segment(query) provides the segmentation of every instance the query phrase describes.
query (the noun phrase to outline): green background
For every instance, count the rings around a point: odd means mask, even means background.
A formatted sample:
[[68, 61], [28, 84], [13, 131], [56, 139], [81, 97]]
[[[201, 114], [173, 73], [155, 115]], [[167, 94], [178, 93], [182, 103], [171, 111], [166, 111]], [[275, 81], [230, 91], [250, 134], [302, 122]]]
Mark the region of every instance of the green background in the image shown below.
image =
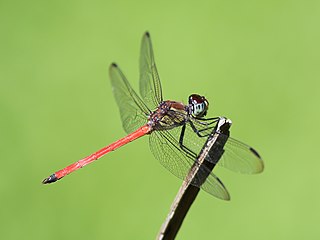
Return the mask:
[[0, 239], [154, 239], [167, 213], [181, 182], [162, 167], [154, 158], [149, 150], [147, 137], [130, 144], [54, 184], [42, 185], [40, 180], [57, 170], [124, 136], [117, 107], [113, 97], [108, 72], [108, 65], [116, 60], [136, 90], [138, 85], [138, 61], [141, 36], [146, 30], [150, 31], [165, 98], [186, 102], [190, 93], [204, 94], [210, 102], [209, 116], [226, 116], [233, 121], [232, 136], [255, 147], [265, 159], [265, 172], [252, 176], [236, 174], [224, 169], [215, 171], [231, 192], [232, 202], [223, 202], [201, 191], [176, 239], [319, 239], [320, 206], [319, 111], [320, 1], [238, 1], [4, 1], [0, 1], [0, 162]]

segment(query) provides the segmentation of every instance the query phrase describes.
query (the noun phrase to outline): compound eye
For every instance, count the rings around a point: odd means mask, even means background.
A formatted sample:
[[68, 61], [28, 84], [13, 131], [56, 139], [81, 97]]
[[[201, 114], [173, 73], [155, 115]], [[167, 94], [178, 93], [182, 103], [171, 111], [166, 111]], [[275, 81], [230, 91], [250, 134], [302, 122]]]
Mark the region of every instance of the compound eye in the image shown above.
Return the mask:
[[205, 98], [205, 97], [195, 94], [192, 94], [189, 98], [189, 106], [191, 107], [192, 113], [195, 117], [202, 117], [206, 115], [208, 108], [209, 103], [208, 102]]

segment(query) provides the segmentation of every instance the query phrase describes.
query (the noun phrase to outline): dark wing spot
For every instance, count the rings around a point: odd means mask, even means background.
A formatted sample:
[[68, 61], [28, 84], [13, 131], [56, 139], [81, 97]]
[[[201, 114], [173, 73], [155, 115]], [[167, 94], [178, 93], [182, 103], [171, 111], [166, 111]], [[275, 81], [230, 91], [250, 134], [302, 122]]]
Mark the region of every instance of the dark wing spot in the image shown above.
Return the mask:
[[250, 151], [260, 159], [261, 159], [261, 157], [256, 150], [250, 147]]

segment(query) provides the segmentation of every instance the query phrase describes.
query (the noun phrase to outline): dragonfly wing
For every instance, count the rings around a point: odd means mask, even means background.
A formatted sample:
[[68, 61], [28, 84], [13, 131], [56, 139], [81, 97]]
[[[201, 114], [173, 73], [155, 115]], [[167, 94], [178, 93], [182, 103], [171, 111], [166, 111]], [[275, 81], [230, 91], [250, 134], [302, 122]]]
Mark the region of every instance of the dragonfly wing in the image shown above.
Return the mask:
[[[178, 138], [178, 131], [182, 127], [177, 127], [170, 130], [164, 131], [156, 131], [152, 133], [149, 139], [150, 143], [150, 148], [156, 159], [158, 159], [161, 164], [174, 175], [179, 178], [184, 180], [187, 175], [193, 164], [197, 164], [196, 157], [191, 156], [197, 154], [186, 151], [180, 148]], [[196, 175], [192, 182], [193, 186], [200, 187], [210, 194], [218, 198], [229, 201], [230, 197], [228, 192], [222, 183], [207, 167], [203, 165], [199, 165], [199, 174]], [[203, 179], [201, 176], [209, 176], [202, 185]]]
[[147, 115], [151, 112], [141, 99], [132, 88], [124, 75], [120, 69], [117, 65], [113, 63], [110, 67], [109, 70], [113, 93], [117, 104], [119, 108], [121, 118], [123, 127], [126, 132], [130, 133], [134, 131], [142, 125], [146, 124], [147, 120]]
[[222, 166], [236, 172], [248, 174], [253, 174], [263, 172], [264, 166], [262, 159], [256, 150], [245, 144], [237, 140], [230, 137], [227, 142], [225, 146], [225, 151], [222, 158], [218, 163], [218, 165]]
[[[228, 139], [224, 147], [225, 152], [223, 153], [222, 158], [218, 161], [217, 165], [224, 167], [235, 172], [250, 174], [258, 173], [262, 172], [264, 167], [262, 159], [256, 150], [245, 144], [239, 141], [228, 136], [226, 136]], [[212, 132], [216, 124], [205, 125], [208, 123], [202, 120], [196, 120], [192, 122], [192, 123], [202, 136], [206, 136]], [[192, 149], [199, 149], [200, 146], [203, 146], [204, 142], [207, 139], [204, 137], [193, 137], [190, 143]], [[211, 161], [209, 156], [206, 160]], [[190, 132], [191, 131], [189, 127]]]
[[155, 62], [154, 57], [150, 35], [147, 31], [142, 38], [140, 56], [140, 93], [145, 104], [151, 109], [157, 108], [158, 104], [163, 101], [161, 85], [160, 79], [157, 70]]
[[206, 180], [201, 186], [202, 189], [208, 193], [219, 198], [223, 200], [230, 200], [230, 196], [229, 193], [224, 185], [221, 181], [215, 174], [211, 173]]

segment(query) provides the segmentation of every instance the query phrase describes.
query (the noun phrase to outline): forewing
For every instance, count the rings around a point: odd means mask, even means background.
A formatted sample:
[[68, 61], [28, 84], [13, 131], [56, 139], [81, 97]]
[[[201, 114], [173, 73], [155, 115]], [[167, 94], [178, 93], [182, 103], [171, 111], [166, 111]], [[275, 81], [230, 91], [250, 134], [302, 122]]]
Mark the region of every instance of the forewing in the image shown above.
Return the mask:
[[[228, 139], [224, 147], [224, 152], [221, 158], [216, 165], [224, 167], [235, 172], [250, 174], [258, 173], [262, 172], [264, 167], [262, 159], [256, 150], [245, 144], [237, 140], [227, 136]], [[212, 132], [214, 128], [215, 124], [205, 125], [208, 122], [200, 120], [193, 121], [193, 123], [196, 128], [202, 136], [206, 136]], [[190, 143], [195, 146], [201, 146], [202, 142], [205, 138], [198, 137], [195, 141]], [[210, 158], [207, 158], [208, 161], [211, 161]]]
[[262, 159], [256, 150], [245, 144], [233, 138], [229, 138], [225, 146], [225, 152], [222, 157], [218, 164], [219, 165], [229, 169], [236, 172], [249, 174], [253, 174], [263, 172], [264, 166]]
[[123, 127], [126, 132], [130, 133], [134, 131], [142, 125], [146, 124], [147, 120], [147, 115], [150, 111], [140, 98], [132, 88], [124, 75], [120, 69], [116, 64], [112, 64], [109, 69], [110, 76], [112, 87], [113, 93], [117, 104], [119, 108], [121, 118]]
[[[181, 130], [181, 127], [177, 127], [171, 130], [163, 131], [156, 131], [151, 134], [150, 139], [150, 146], [151, 150], [155, 157], [163, 166], [173, 174], [179, 178], [184, 180], [187, 175], [193, 164], [197, 164], [196, 159], [193, 155], [197, 155], [198, 153], [187, 151], [180, 148], [179, 143], [179, 137], [178, 130]], [[197, 187], [201, 187], [203, 189], [207, 192], [216, 197], [225, 200], [229, 200], [230, 197], [228, 192], [220, 180], [206, 167], [202, 165], [200, 167], [198, 164], [199, 169], [199, 174], [195, 176], [195, 180], [194, 178], [191, 184]], [[202, 181], [201, 176], [208, 176], [204, 184], [201, 185]]]
[[157, 70], [154, 58], [154, 55], [150, 35], [147, 31], [143, 36], [141, 44], [140, 61], [140, 93], [144, 102], [149, 108], [149, 109], [153, 109], [157, 107], [159, 103], [163, 101], [161, 85], [160, 79]]

